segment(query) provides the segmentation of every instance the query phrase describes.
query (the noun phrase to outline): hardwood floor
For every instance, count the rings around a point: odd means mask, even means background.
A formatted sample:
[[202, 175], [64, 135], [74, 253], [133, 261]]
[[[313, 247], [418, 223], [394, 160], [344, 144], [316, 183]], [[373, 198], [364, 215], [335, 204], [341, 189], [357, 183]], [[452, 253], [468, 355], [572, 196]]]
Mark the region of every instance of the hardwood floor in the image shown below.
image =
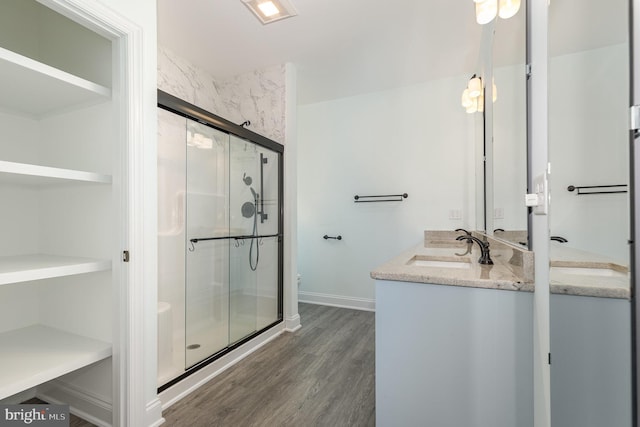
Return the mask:
[[374, 313], [347, 309], [306, 304], [299, 304], [303, 328], [295, 333], [286, 333], [246, 358], [164, 412], [167, 426], [211, 427], [286, 426], [375, 426]]

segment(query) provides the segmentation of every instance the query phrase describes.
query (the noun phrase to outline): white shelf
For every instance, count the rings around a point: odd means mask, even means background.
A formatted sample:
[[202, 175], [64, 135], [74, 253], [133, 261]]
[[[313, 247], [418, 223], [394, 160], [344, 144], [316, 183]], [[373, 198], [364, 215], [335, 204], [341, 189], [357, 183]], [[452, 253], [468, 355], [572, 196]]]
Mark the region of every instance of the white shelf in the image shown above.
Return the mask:
[[112, 176], [89, 172], [57, 168], [28, 164], [0, 161], [0, 182], [5, 183], [14, 183], [30, 185], [44, 185], [55, 184], [67, 181], [86, 182], [91, 183], [108, 184], [112, 184]]
[[111, 269], [111, 261], [76, 257], [68, 257], [37, 254], [39, 255], [27, 255], [4, 257], [0, 257], [0, 285], [50, 278], [74, 275], [102, 271], [106, 271]]
[[76, 106], [83, 106], [108, 100], [111, 96], [111, 90], [107, 88], [63, 71], [0, 47], [0, 106], [7, 110], [13, 111], [32, 116], [40, 117]]
[[106, 358], [110, 357], [112, 353], [112, 346], [108, 343], [80, 336], [42, 325], [34, 325], [0, 334], [0, 400]]

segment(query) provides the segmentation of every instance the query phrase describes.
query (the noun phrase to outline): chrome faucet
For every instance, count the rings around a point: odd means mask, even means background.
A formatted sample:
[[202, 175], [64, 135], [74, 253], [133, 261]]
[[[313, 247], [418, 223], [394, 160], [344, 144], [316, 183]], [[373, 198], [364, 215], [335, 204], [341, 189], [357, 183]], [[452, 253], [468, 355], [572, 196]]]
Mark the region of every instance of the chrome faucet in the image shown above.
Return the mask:
[[457, 241], [466, 240], [469, 242], [475, 241], [479, 246], [481, 251], [481, 255], [478, 262], [483, 265], [493, 265], [493, 262], [490, 257], [489, 242], [484, 242], [477, 238], [469, 235], [461, 235], [456, 238]]

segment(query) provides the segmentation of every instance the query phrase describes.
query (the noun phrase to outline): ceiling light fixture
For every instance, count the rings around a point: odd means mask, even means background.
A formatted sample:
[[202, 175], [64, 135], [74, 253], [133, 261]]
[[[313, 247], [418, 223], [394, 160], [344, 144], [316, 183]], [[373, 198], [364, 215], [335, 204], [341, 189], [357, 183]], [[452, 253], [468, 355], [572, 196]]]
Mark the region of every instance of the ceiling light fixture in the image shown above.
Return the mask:
[[266, 24], [290, 17], [296, 16], [297, 12], [289, 0], [241, 0], [253, 13], [258, 18], [262, 24]]

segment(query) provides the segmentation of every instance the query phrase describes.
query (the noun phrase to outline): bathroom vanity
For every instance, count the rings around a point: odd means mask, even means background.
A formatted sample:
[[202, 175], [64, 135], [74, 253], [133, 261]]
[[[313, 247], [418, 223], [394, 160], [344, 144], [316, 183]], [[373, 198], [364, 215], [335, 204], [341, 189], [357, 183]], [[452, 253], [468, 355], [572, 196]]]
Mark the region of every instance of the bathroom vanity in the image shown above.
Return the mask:
[[411, 249], [374, 270], [371, 275], [376, 281], [376, 421], [378, 425], [491, 426], [499, 427], [533, 426], [533, 253], [489, 238], [493, 265], [478, 265], [479, 250], [476, 244], [467, 254], [468, 244], [454, 240], [461, 233], [445, 232], [425, 232], [425, 244]]
[[631, 352], [629, 272], [627, 267], [617, 261], [601, 255], [569, 247], [563, 244], [550, 242], [550, 270], [551, 346], [551, 407], [553, 424], [568, 427], [626, 426], [631, 424]]
[[[494, 426], [533, 426], [533, 289], [533, 253], [508, 242], [478, 235], [490, 243], [492, 265], [479, 265], [479, 245], [470, 246], [454, 239], [461, 233], [445, 231], [426, 231], [424, 243], [405, 252], [374, 270], [371, 275], [376, 281], [376, 420], [378, 425]], [[630, 425], [631, 407], [629, 396], [631, 381], [629, 298], [628, 267], [604, 257], [551, 242], [551, 356], [551, 383], [553, 424], [565, 427], [616, 425]]]

